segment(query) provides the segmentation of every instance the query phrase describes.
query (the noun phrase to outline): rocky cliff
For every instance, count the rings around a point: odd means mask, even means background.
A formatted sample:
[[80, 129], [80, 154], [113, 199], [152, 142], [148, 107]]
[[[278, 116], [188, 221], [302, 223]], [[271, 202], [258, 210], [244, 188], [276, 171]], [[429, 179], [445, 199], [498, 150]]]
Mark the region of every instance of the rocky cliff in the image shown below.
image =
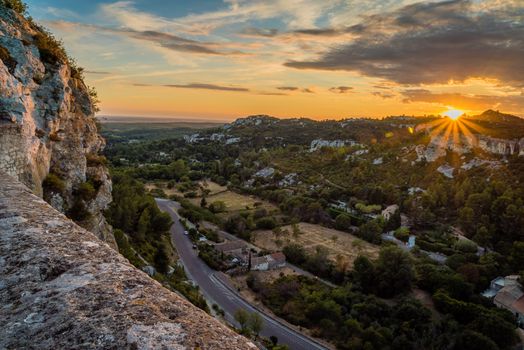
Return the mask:
[[110, 227], [101, 214], [111, 200], [111, 183], [102, 157], [98, 155], [104, 146], [104, 141], [98, 134], [94, 115], [95, 109], [90, 91], [83, 82], [81, 71], [73, 65], [58, 42], [36, 24], [4, 6], [0, 0], [0, 169], [17, 178], [61, 212], [66, 213], [84, 227], [115, 247], [114, 239]]
[[91, 233], [78, 226], [34, 194], [12, 177], [0, 171], [0, 349], [243, 349], [257, 349], [254, 345], [176, 294], [169, 291], [130, 264], [127, 260]]

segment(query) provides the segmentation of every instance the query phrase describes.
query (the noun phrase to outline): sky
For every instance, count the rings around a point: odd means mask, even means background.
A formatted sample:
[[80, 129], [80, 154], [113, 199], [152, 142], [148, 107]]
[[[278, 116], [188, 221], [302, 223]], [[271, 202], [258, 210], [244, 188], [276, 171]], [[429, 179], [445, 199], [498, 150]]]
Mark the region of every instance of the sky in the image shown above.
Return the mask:
[[460, 109], [471, 115], [492, 108], [524, 117], [524, 0], [462, 0], [440, 1], [384, 0], [226, 0], [172, 1], [150, 0], [116, 1], [27, 0], [30, 15], [63, 41], [68, 52], [86, 71], [86, 82], [97, 89], [102, 102], [100, 115], [170, 117], [230, 120], [248, 115], [265, 114], [281, 117], [307, 117], [315, 119], [339, 119], [349, 117], [382, 117], [390, 115], [413, 115], [438, 114], [449, 109]]

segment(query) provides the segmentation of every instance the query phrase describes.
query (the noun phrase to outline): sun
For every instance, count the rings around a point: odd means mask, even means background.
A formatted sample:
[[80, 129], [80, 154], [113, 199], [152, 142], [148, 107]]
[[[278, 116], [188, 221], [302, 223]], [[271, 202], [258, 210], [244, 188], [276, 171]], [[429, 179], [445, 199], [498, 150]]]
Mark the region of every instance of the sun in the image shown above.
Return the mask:
[[442, 114], [453, 120], [456, 120], [460, 118], [464, 113], [464, 110], [454, 109], [451, 108], [449, 109]]

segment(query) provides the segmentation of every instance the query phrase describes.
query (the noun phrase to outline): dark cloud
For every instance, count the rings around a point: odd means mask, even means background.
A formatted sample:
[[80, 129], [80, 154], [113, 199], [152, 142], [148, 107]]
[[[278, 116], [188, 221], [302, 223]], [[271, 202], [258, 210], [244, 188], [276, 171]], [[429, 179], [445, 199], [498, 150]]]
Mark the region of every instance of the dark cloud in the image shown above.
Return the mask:
[[437, 3], [422, 3], [406, 6], [396, 11], [382, 15], [368, 16], [362, 23], [358, 37], [352, 41], [332, 48], [317, 60], [309, 61], [292, 61], [285, 63], [286, 66], [301, 69], [340, 70], [354, 71], [367, 76], [379, 77], [402, 84], [421, 84], [446, 83], [451, 80], [460, 81], [473, 77], [494, 78], [511, 85], [524, 84], [524, 22], [521, 18], [524, 14], [524, 5], [513, 7], [501, 8], [487, 12], [475, 12], [471, 2], [463, 0], [454, 0]]
[[241, 87], [228, 86], [224, 86], [212, 84], [198, 83], [192, 83], [190, 84], [171, 84], [163, 85], [161, 86], [172, 88], [198, 89], [213, 90], [225, 91], [229, 91], [246, 92], [251, 91], [247, 88]]
[[86, 74], [99, 75], [108, 75], [112, 74], [110, 72], [102, 71], [90, 71], [89, 70], [85, 71]]
[[60, 28], [63, 30], [67, 30], [72, 26], [81, 28], [87, 31], [97, 31], [150, 42], [170, 50], [182, 52], [211, 55], [244, 55], [244, 53], [239, 51], [228, 51], [222, 49], [223, 44], [212, 42], [207, 42], [188, 39], [168, 33], [156, 31], [140, 31], [128, 28], [116, 28], [104, 26], [79, 23], [62, 21], [49, 21], [48, 23], [51, 27]]
[[278, 29], [271, 28], [271, 29], [248, 27], [238, 33], [244, 36], [257, 37], [262, 37], [269, 38], [277, 36], [279, 33]]
[[138, 31], [130, 29], [125, 29], [113, 30], [110, 31], [115, 31], [135, 39], [147, 41], [155, 43], [165, 48], [175, 51], [187, 52], [203, 54], [220, 55], [226, 54], [227, 53], [218, 51], [211, 47], [214, 44], [187, 39], [174, 35], [156, 31]]
[[261, 95], [274, 96], [287, 96], [289, 95], [285, 93], [275, 92], [260, 92], [257, 94]]
[[150, 84], [138, 83], [133, 83], [132, 86], [141, 87], [147, 87], [154, 86]]
[[289, 91], [299, 91], [305, 93], [314, 93], [314, 91], [308, 88], [303, 88], [292, 86], [280, 86], [282, 87], [277, 87], [278, 90]]
[[284, 86], [280, 87], [277, 87], [278, 90], [291, 91], [298, 91], [299, 89], [298, 87], [290, 86]]
[[511, 112], [516, 112], [521, 115], [524, 107], [524, 94], [516, 95], [497, 96], [491, 95], [466, 95], [459, 93], [432, 93], [431, 91], [424, 89], [410, 89], [402, 92], [405, 103], [416, 102], [422, 102], [439, 104], [445, 106], [451, 106], [458, 108], [473, 110], [479, 110], [492, 108], [505, 110]]
[[294, 30], [291, 34], [296, 34], [310, 36], [331, 37], [338, 36], [350, 33], [357, 34], [362, 32], [366, 27], [360, 24], [359, 25], [355, 25], [347, 27], [335, 28], [322, 28], [302, 29]]
[[344, 86], [341, 86], [337, 87], [332, 87], [328, 90], [334, 93], [342, 93], [340, 94], [352, 92], [353, 88], [353, 87]]
[[387, 99], [395, 97], [395, 95], [394, 93], [379, 91], [376, 91], [372, 92], [372, 95], [383, 98], [383, 99]]

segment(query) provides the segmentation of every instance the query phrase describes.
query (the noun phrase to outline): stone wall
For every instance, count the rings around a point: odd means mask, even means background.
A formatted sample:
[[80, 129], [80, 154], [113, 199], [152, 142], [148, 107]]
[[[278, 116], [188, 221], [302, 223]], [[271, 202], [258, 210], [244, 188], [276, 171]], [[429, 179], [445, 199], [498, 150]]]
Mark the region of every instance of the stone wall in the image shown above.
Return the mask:
[[0, 349], [256, 349], [252, 343], [180, 297], [166, 289], [130, 264], [127, 260], [94, 235], [72, 222], [12, 177], [0, 171]]

